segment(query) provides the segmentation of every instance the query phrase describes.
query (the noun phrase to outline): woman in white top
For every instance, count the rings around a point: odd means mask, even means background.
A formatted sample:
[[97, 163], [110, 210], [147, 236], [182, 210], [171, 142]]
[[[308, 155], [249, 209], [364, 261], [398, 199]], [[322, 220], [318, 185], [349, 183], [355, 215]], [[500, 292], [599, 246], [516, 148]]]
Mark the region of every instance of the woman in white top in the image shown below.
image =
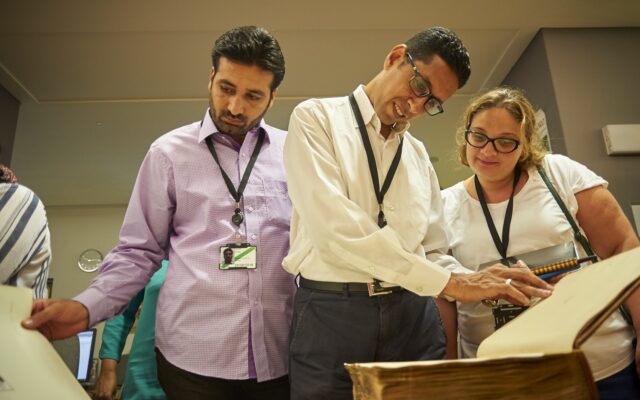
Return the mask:
[[[485, 263], [574, 240], [579, 256], [584, 257], [586, 252], [575, 239], [571, 226], [539, 174], [536, 167], [542, 166], [571, 214], [587, 237], [596, 254], [603, 259], [640, 245], [639, 241], [617, 202], [607, 189], [607, 182], [584, 166], [564, 156], [547, 154], [543, 150], [535, 128], [535, 114], [530, 103], [518, 89], [497, 88], [472, 101], [465, 112], [463, 127], [458, 131], [459, 159], [474, 172], [473, 176], [443, 191], [444, 207], [448, 239], [453, 256], [468, 268], [477, 270]], [[638, 352], [634, 353], [633, 342], [636, 333], [617, 311], [582, 347], [590, 364], [601, 398], [640, 398], [640, 383], [634, 361], [640, 361]], [[474, 357], [479, 343], [494, 331], [494, 320], [490, 308], [480, 303], [457, 305], [460, 357]], [[640, 290], [626, 302], [636, 327], [640, 327]], [[481, 201], [485, 203], [488, 214], [484, 213]]]

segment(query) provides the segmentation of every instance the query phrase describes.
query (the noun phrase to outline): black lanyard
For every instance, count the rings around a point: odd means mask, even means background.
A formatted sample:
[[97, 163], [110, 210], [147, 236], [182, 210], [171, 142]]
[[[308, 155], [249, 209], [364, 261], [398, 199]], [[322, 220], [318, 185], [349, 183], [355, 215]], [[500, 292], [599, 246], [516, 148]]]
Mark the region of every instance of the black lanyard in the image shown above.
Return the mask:
[[384, 196], [388, 190], [392, 181], [400, 161], [403, 144], [403, 138], [400, 139], [399, 146], [393, 159], [383, 183], [382, 190], [380, 190], [377, 168], [372, 148], [363, 119], [353, 93], [349, 95], [349, 100], [358, 124], [367, 156], [368, 163], [379, 208], [377, 225], [382, 228], [387, 224], [383, 209], [383, 202]]
[[477, 175], [474, 176], [474, 181], [477, 194], [480, 203], [489, 229], [495, 245], [503, 260], [507, 258], [507, 250], [509, 242], [509, 238], [510, 224], [512, 219], [513, 207], [513, 200], [516, 186], [521, 174], [520, 168], [516, 166], [512, 190], [507, 207], [503, 224], [502, 235], [502, 239], [501, 241], [492, 218]]
[[264, 129], [260, 129], [259, 136], [249, 162], [242, 177], [241, 181], [237, 190], [235, 188], [232, 182], [220, 164], [217, 154], [210, 136], [205, 139], [207, 146], [215, 161], [219, 167], [223, 178], [230, 193], [236, 203], [236, 208], [231, 219], [234, 224], [239, 227], [244, 218], [240, 208], [240, 202], [245, 188], [264, 141], [265, 135]]

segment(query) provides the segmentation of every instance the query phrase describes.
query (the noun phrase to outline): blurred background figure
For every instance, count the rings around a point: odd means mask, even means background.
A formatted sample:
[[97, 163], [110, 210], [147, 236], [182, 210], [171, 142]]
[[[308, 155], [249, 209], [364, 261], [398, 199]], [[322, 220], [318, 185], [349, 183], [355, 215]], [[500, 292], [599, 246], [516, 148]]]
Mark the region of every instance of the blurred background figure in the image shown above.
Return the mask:
[[0, 164], [0, 283], [19, 287], [32, 288], [34, 298], [47, 298], [47, 280], [51, 258], [50, 235], [45, 210], [43, 204], [33, 191], [17, 183], [17, 179], [14, 173], [7, 167]]
[[139, 308], [139, 317], [129, 355], [120, 400], [163, 400], [167, 397], [158, 382], [156, 361], [154, 349], [155, 343], [155, 318], [158, 295], [165, 278], [168, 263], [165, 259], [162, 264], [162, 268], [155, 273], [145, 288], [134, 297], [125, 311], [121, 314], [107, 321], [104, 328], [99, 356], [101, 360], [101, 368], [100, 373], [93, 396], [95, 400], [112, 400], [117, 389], [117, 377], [116, 370], [124, 349], [127, 337], [134, 325]]

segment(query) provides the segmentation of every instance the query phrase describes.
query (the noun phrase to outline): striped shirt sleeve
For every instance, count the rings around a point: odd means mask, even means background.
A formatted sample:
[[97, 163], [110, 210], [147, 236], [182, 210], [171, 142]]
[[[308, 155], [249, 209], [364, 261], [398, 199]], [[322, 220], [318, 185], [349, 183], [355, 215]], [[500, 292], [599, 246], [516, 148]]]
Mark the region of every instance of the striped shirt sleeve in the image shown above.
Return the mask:
[[50, 242], [50, 235], [45, 210], [43, 204], [33, 191], [21, 185], [2, 183], [0, 187], [0, 283], [14, 286], [32, 288], [34, 298], [47, 298], [47, 281], [51, 259]]

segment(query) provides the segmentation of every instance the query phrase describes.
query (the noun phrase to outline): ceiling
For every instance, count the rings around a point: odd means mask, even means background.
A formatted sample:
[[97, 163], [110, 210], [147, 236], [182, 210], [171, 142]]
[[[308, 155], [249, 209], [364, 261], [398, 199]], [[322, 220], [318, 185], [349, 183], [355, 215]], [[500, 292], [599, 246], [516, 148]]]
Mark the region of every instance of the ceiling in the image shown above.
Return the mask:
[[211, 44], [221, 33], [234, 26], [252, 24], [264, 26], [278, 38], [285, 56], [287, 72], [276, 101], [265, 119], [272, 125], [286, 129], [289, 115], [295, 105], [308, 97], [343, 96], [378, 73], [389, 49], [427, 26], [443, 25], [456, 31], [469, 49], [472, 60], [472, 74], [468, 84], [445, 104], [445, 113], [434, 118], [424, 117], [412, 124], [412, 133], [425, 143], [444, 187], [468, 175], [453, 162], [454, 132], [468, 99], [485, 89], [500, 84], [540, 28], [579, 27], [640, 27], [640, 2], [636, 0], [536, 0], [432, 1], [398, 0], [391, 2], [362, 1], [248, 1], [240, 2], [144, 0], [132, 1], [68, 1], [3, 0], [0, 4], [0, 84], [22, 102], [13, 149], [12, 166], [21, 182], [34, 189], [48, 206], [117, 205], [127, 204], [138, 167], [150, 143], [164, 132], [202, 117], [206, 107]]

